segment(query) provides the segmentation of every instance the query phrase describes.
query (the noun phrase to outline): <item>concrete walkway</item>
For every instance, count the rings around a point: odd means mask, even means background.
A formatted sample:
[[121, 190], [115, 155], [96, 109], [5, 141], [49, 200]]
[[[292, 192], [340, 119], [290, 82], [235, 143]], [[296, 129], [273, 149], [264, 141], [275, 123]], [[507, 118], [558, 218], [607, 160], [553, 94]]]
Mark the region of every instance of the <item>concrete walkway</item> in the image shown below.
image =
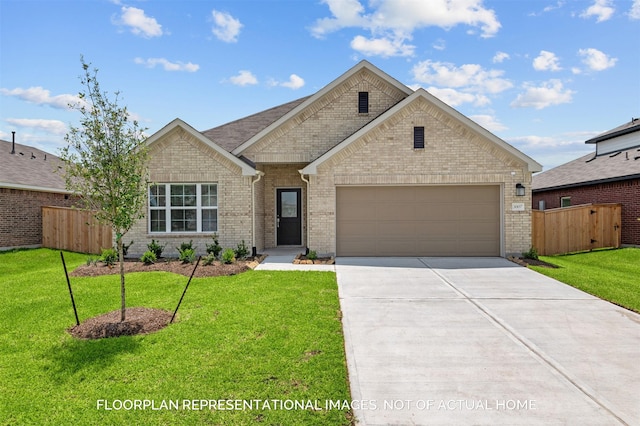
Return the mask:
[[640, 316], [500, 258], [338, 258], [336, 267], [354, 412], [360, 425], [640, 425]]
[[335, 265], [316, 265], [292, 264], [297, 254], [303, 253], [304, 249], [302, 248], [273, 248], [271, 249], [265, 249], [262, 254], [267, 254], [267, 256], [263, 262], [254, 269], [259, 270], [296, 270], [319, 271], [335, 271]]

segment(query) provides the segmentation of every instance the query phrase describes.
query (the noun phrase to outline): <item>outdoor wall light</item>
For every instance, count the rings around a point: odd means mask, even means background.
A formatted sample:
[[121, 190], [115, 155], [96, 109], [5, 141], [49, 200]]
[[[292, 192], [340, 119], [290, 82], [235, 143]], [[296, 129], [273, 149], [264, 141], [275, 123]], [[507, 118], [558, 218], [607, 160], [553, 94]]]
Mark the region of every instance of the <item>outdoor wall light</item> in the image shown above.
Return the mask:
[[524, 196], [525, 194], [525, 186], [520, 183], [517, 183], [516, 186], [516, 196]]

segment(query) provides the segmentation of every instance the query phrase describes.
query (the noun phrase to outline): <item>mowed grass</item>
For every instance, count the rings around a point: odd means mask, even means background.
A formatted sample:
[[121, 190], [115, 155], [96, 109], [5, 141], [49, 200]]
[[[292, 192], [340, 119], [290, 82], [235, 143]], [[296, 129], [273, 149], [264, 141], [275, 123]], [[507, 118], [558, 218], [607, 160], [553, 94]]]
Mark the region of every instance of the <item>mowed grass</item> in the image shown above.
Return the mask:
[[[289, 401], [312, 401], [322, 408], [326, 401], [350, 400], [335, 274], [328, 272], [286, 272], [250, 271], [236, 276], [193, 279], [178, 313], [177, 322], [154, 334], [95, 340], [75, 340], [65, 330], [76, 324], [58, 251], [43, 249], [0, 253], [0, 288], [2, 304], [0, 313], [0, 424], [38, 424], [119, 425], [123, 424], [304, 425], [338, 425], [351, 423], [347, 409], [291, 409], [276, 402], [258, 409], [218, 410], [186, 408], [185, 400]], [[187, 282], [188, 277], [160, 272], [127, 274], [127, 307], [143, 306], [173, 311]], [[119, 308], [119, 275], [71, 279], [80, 321]], [[123, 401], [148, 400], [160, 408], [163, 403], [177, 402], [180, 409], [105, 410], [100, 400], [107, 405]], [[69, 270], [85, 262], [87, 255], [65, 253]]]
[[626, 248], [613, 250], [602, 250], [577, 254], [554, 256], [541, 256], [540, 259], [560, 267], [556, 269], [530, 266], [534, 270], [575, 287], [586, 292], [634, 311], [640, 313], [640, 248]]

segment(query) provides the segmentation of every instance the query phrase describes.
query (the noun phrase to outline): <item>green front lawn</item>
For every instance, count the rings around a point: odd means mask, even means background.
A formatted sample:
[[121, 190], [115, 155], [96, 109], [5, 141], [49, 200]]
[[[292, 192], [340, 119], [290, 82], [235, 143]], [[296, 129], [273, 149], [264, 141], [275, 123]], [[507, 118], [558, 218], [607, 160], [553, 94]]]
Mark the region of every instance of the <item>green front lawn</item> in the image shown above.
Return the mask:
[[577, 254], [553, 256], [540, 256], [540, 260], [559, 266], [557, 269], [529, 266], [534, 270], [575, 287], [586, 292], [634, 311], [640, 313], [640, 248], [626, 248], [614, 250], [602, 250]]
[[[194, 278], [178, 313], [178, 321], [159, 332], [147, 335], [96, 340], [75, 340], [66, 331], [75, 321], [58, 251], [43, 249], [0, 253], [0, 385], [0, 424], [230, 424], [299, 424], [330, 425], [349, 424], [350, 418], [347, 409], [315, 410], [329, 401], [350, 400], [335, 274], [328, 272], [287, 272], [251, 271], [231, 277]], [[127, 274], [127, 307], [142, 306], [173, 311], [187, 282], [187, 277], [163, 272]], [[119, 275], [71, 279], [80, 321], [119, 308]], [[65, 253], [69, 270], [85, 262], [86, 255]], [[223, 410], [209, 409], [214, 400], [223, 400]]]

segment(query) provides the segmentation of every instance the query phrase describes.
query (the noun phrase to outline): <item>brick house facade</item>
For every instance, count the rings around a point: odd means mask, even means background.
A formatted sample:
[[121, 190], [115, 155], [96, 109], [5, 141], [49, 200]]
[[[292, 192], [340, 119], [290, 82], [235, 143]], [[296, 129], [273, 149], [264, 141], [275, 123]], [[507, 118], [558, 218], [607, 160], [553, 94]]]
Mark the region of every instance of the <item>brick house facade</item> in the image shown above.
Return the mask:
[[6, 141], [0, 139], [0, 249], [5, 249], [28, 247], [38, 247], [42, 245], [42, 206], [72, 207], [75, 198], [65, 189], [63, 177], [58, 171], [62, 164], [61, 160], [57, 157], [33, 147]]
[[535, 176], [533, 180], [533, 208], [538, 209], [542, 202], [545, 209], [550, 209], [590, 203], [618, 203], [622, 204], [621, 244], [640, 246], [640, 119], [634, 119], [629, 122], [589, 140], [585, 143], [596, 144], [595, 152], [582, 157]]
[[[530, 192], [517, 197], [515, 187], [520, 184], [530, 189], [532, 172], [542, 169], [539, 164], [422, 89], [414, 91], [364, 60], [313, 95], [200, 133], [180, 119], [174, 120], [148, 139], [151, 156], [150, 166], [151, 186], [147, 217], [136, 224], [127, 238], [135, 242], [130, 251], [134, 256], [144, 252], [151, 239], [167, 242], [170, 251], [181, 242], [192, 240], [201, 254], [215, 232], [224, 247], [234, 247], [242, 240], [258, 251], [267, 248], [289, 246], [311, 249], [326, 255], [488, 255], [503, 256], [529, 249], [531, 233]], [[349, 203], [349, 198], [370, 196], [375, 193], [365, 204]], [[355, 220], [348, 219], [355, 212], [352, 208], [363, 210]]]

